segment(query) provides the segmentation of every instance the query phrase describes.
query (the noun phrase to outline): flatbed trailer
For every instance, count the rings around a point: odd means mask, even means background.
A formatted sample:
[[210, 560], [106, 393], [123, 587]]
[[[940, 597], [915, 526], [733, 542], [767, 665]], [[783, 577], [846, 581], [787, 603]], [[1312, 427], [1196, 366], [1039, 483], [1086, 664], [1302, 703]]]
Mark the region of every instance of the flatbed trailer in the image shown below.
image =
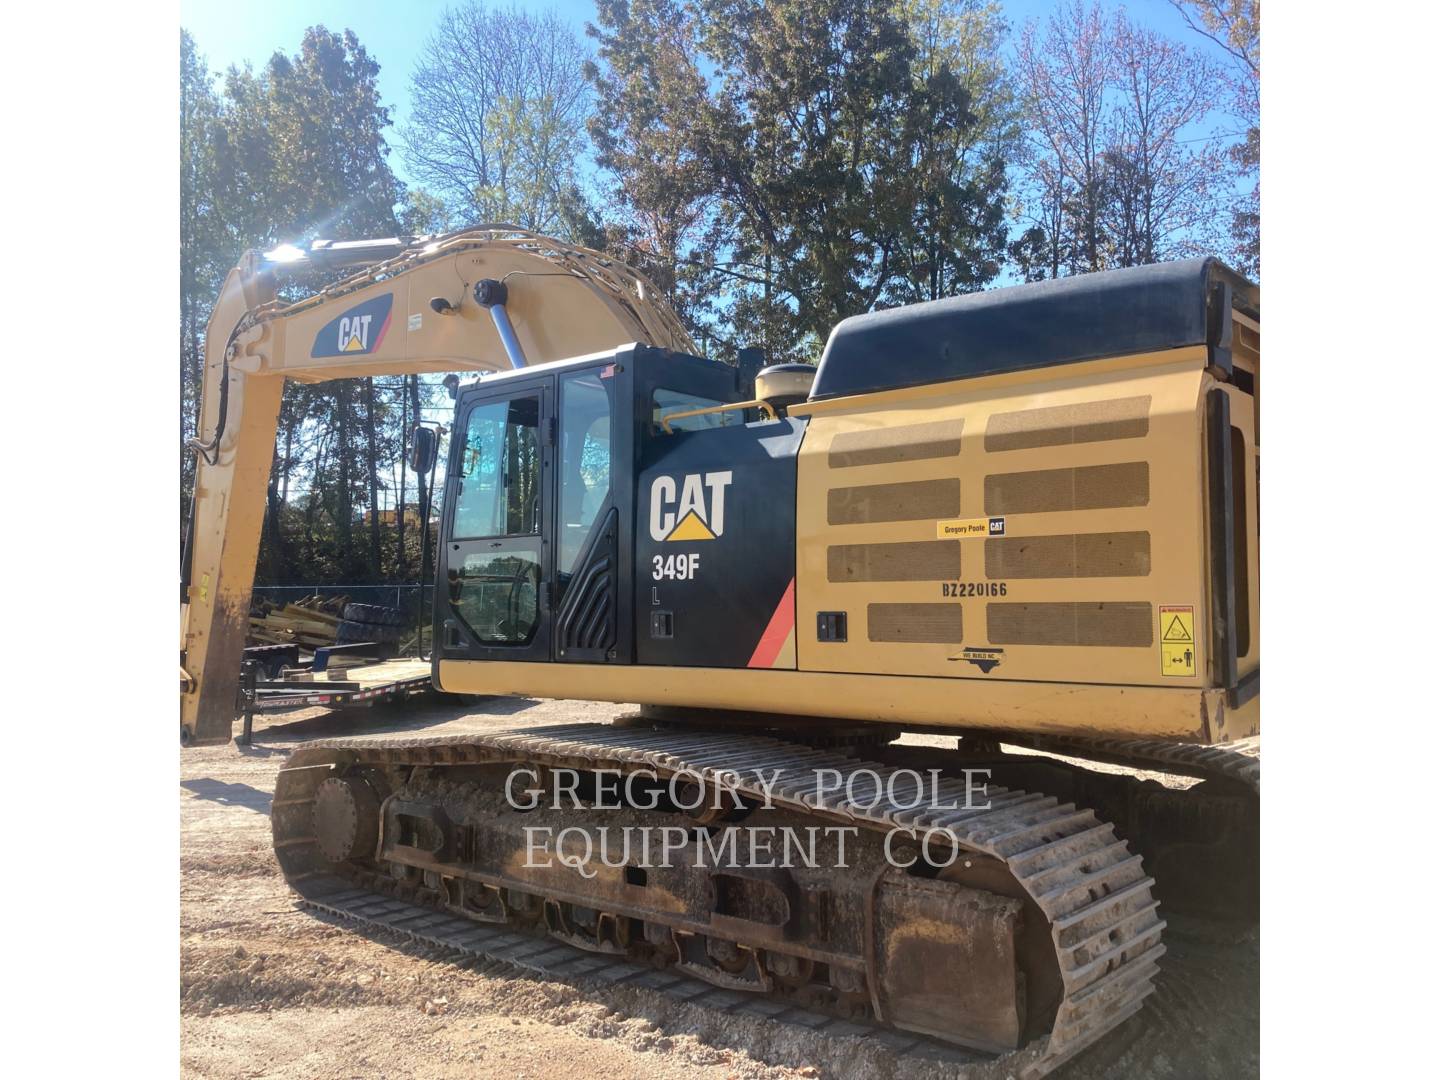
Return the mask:
[[243, 725], [242, 744], [250, 745], [254, 715], [308, 707], [353, 708], [400, 700], [432, 692], [432, 664], [428, 659], [396, 658], [348, 668], [341, 673], [329, 671], [328, 662], [335, 649], [320, 649], [309, 667], [301, 671], [289, 670], [267, 677], [265, 661], [253, 658], [245, 660], [238, 705]]

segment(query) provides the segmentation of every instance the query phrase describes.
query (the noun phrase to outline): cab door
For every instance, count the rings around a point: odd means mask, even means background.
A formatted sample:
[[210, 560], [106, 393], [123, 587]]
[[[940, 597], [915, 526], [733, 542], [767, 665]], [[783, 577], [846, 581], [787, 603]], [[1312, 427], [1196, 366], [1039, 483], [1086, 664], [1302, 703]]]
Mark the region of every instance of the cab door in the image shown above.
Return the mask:
[[494, 393], [478, 393], [462, 402], [454, 435], [445, 501], [446, 512], [441, 577], [446, 596], [441, 632], [442, 655], [451, 659], [545, 661], [551, 658], [551, 546], [553, 511], [552, 472], [553, 378], [494, 387]]
[[616, 663], [625, 647], [619, 637], [621, 546], [628, 517], [628, 457], [616, 455], [623, 428], [616, 421], [616, 398], [622, 394], [620, 365], [614, 363], [567, 372], [558, 377], [558, 442], [555, 461], [556, 498], [554, 660], [573, 663]]

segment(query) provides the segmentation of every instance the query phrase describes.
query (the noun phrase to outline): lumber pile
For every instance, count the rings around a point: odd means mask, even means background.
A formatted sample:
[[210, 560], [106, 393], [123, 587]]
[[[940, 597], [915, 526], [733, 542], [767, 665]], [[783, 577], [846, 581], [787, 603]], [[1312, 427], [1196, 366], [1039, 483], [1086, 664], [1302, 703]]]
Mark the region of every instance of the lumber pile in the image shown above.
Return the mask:
[[308, 649], [335, 644], [337, 627], [348, 598], [343, 596], [326, 598], [317, 595], [280, 606], [262, 599], [251, 607], [247, 644], [298, 644]]

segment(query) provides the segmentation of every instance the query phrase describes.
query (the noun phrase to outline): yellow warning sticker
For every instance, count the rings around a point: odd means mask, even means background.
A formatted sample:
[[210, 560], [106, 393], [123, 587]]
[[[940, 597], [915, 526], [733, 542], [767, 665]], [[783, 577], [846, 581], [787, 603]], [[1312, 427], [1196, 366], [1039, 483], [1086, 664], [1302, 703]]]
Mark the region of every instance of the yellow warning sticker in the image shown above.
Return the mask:
[[1196, 649], [1193, 606], [1162, 606], [1159, 610], [1160, 639], [1162, 659], [1162, 675], [1176, 677], [1194, 677], [1196, 673]]
[[1005, 517], [981, 517], [979, 518], [946, 520], [937, 522], [937, 539], [992, 537], [1005, 535]]

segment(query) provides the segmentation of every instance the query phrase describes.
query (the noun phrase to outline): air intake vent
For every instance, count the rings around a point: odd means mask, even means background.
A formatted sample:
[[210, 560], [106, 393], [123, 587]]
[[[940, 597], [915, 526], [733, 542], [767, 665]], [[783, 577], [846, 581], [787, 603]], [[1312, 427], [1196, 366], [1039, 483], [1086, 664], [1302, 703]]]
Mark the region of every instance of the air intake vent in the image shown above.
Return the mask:
[[1138, 461], [1117, 464], [1061, 469], [1052, 469], [989, 475], [985, 482], [985, 508], [987, 514], [998, 515], [1146, 506], [1150, 498], [1148, 462]]
[[938, 422], [840, 433], [831, 441], [828, 462], [831, 469], [951, 457], [960, 454], [963, 417]]
[[830, 546], [827, 550], [827, 579], [831, 582], [932, 581], [957, 579], [961, 572], [961, 543], [957, 540], [927, 541], [845, 545]]
[[1004, 451], [1142, 437], [1148, 434], [1151, 397], [1145, 395], [1111, 400], [993, 414], [987, 425], [984, 443], [987, 452]]
[[1145, 531], [986, 539], [985, 544], [986, 576], [993, 580], [1021, 578], [1078, 578], [1147, 576], [1151, 569], [1150, 534]]
[[1101, 602], [1096, 603], [992, 603], [987, 605], [987, 637], [991, 644], [1134, 647], [1150, 647], [1153, 642], [1153, 617], [1151, 604], [1131, 602]]
[[876, 603], [868, 605], [867, 614], [868, 637], [871, 642], [938, 643], [961, 643], [963, 639], [963, 611], [958, 603]]
[[953, 517], [960, 513], [960, 482], [958, 477], [932, 480], [835, 488], [828, 491], [827, 518], [830, 525], [855, 524]]

